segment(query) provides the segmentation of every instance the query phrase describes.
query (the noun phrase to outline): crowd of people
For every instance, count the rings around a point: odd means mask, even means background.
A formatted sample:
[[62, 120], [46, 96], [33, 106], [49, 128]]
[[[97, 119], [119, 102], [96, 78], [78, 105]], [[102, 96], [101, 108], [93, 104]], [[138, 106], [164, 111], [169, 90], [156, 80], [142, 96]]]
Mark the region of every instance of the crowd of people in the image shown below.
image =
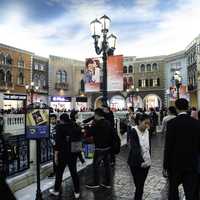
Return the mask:
[[[175, 106], [171, 106], [167, 109], [162, 110], [159, 114], [162, 121], [162, 127], [161, 131], [165, 138], [164, 156], [163, 163], [163, 175], [168, 181], [168, 200], [179, 200], [179, 192], [178, 188], [181, 183], [183, 186], [186, 200], [198, 200], [200, 197], [200, 111], [193, 107], [189, 109], [189, 102], [185, 99], [179, 99], [175, 102]], [[151, 137], [156, 130], [155, 130], [158, 123], [158, 116], [154, 109], [150, 109], [150, 112], [145, 112], [141, 109], [135, 112], [132, 107], [129, 108], [127, 136], [127, 143], [131, 146], [128, 161], [136, 188], [134, 200], [141, 200], [145, 182], [151, 163], [150, 148], [151, 150]]]
[[[49, 177], [55, 177], [55, 182], [54, 187], [48, 191], [53, 195], [58, 197], [62, 191], [62, 179], [65, 168], [68, 166], [72, 179], [74, 187], [74, 195], [75, 199], [80, 199], [80, 189], [79, 176], [77, 170], [77, 162], [78, 158], [84, 165], [85, 159], [82, 153], [83, 149], [82, 140], [93, 142], [96, 149], [94, 149], [92, 182], [86, 183], [86, 188], [91, 189], [97, 189], [101, 187], [107, 189], [112, 187], [111, 181], [112, 177], [111, 169], [116, 163], [115, 157], [120, 151], [121, 146], [120, 141], [114, 120], [114, 115], [110, 108], [106, 105], [102, 105], [101, 107], [96, 109], [93, 116], [81, 122], [78, 119], [78, 111], [73, 110], [70, 114], [62, 113], [59, 118], [55, 113], [50, 113], [50, 138], [54, 153], [53, 166], [53, 170]], [[168, 182], [168, 200], [179, 200], [179, 195], [178, 186], [182, 184], [185, 192], [186, 200], [199, 200], [200, 170], [200, 119], [199, 112], [194, 108], [189, 109], [189, 102], [185, 99], [178, 99], [175, 103], [175, 107], [172, 106], [167, 109], [167, 112], [162, 111], [160, 117], [162, 121], [162, 133], [165, 138], [165, 147], [163, 152], [164, 156], [163, 165], [163, 176], [167, 178]], [[151, 164], [151, 138], [157, 132], [156, 128], [159, 123], [159, 119], [158, 112], [152, 108], [148, 112], [138, 108], [135, 112], [133, 107], [130, 107], [126, 118], [127, 146], [129, 147], [128, 164], [132, 175], [136, 190], [135, 191], [134, 200], [142, 200], [143, 196], [144, 186]], [[3, 178], [5, 188], [11, 192], [5, 180], [6, 176], [4, 172], [3, 161], [5, 154], [1, 150], [0, 155], [0, 173]], [[4, 141], [1, 133], [0, 144], [3, 150]], [[103, 170], [98, 169], [104, 167], [104, 174], [102, 174]], [[0, 186], [0, 193], [4, 191]], [[100, 177], [105, 178], [101, 181]]]

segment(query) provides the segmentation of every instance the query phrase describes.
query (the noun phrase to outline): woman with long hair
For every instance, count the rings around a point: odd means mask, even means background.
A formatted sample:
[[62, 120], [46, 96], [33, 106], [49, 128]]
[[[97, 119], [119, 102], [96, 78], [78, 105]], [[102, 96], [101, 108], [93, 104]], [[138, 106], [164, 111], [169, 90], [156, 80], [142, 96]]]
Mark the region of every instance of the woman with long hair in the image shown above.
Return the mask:
[[131, 129], [129, 137], [130, 137], [130, 149], [131, 147], [129, 154], [128, 161], [135, 185], [136, 188], [135, 193], [134, 200], [142, 200], [144, 185], [146, 179], [151, 165], [150, 146], [149, 132], [148, 129], [150, 124], [150, 120], [148, 115], [146, 114], [138, 114], [137, 113], [135, 123], [136, 121], [136, 125], [135, 127]]

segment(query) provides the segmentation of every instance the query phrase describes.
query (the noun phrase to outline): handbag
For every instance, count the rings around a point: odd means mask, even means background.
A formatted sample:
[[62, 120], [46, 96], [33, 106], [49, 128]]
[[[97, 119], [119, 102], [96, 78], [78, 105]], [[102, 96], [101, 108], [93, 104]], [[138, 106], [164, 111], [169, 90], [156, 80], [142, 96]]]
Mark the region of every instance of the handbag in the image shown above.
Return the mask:
[[80, 141], [72, 141], [71, 144], [71, 152], [74, 153], [82, 152], [82, 142]]

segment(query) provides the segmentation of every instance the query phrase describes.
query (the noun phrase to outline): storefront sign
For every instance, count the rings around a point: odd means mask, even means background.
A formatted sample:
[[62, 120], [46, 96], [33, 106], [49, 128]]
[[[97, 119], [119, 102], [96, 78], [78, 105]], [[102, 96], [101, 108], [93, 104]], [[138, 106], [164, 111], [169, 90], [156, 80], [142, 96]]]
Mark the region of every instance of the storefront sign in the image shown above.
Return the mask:
[[4, 100], [25, 100], [28, 98], [24, 95], [21, 95], [11, 94], [4, 94]]
[[101, 73], [100, 62], [98, 58], [88, 58], [87, 60], [86, 58], [85, 71], [85, 91], [88, 92], [99, 92], [100, 90], [100, 77]]
[[123, 57], [122, 55], [119, 55], [115, 56], [109, 56], [107, 60], [107, 90], [110, 91], [123, 91]]
[[52, 96], [51, 99], [52, 102], [71, 102], [71, 97], [55, 96]]
[[29, 139], [36, 139], [45, 138], [49, 137], [49, 109], [35, 109], [31, 108], [27, 110], [26, 117], [26, 138]]

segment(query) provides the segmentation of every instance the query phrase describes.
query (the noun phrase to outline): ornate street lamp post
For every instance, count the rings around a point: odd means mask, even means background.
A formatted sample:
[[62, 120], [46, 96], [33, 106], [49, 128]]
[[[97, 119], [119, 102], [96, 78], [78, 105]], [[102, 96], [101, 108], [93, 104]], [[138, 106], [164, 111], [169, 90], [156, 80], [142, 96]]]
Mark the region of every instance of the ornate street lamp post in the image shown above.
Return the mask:
[[[35, 200], [43, 200], [42, 195], [40, 181], [40, 165], [41, 159], [40, 161], [41, 157], [41, 143], [40, 139], [37, 139], [36, 142], [36, 160], [37, 158], [36, 162], [37, 178], [37, 185], [36, 196]], [[33, 99], [34, 93], [37, 93], [39, 89], [39, 86], [35, 86], [34, 82], [30, 82], [32, 83], [29, 86], [28, 84], [25, 86], [27, 94], [31, 95], [30, 96], [30, 102], [33, 107]]]
[[[102, 53], [103, 67], [103, 83], [102, 87], [103, 97], [103, 104], [107, 105], [107, 62], [107, 57], [114, 54], [115, 47], [116, 45], [116, 41], [117, 37], [116, 36], [112, 34], [108, 36], [110, 22], [111, 22], [110, 18], [105, 15], [98, 19], [100, 20], [96, 19], [90, 23], [92, 35], [93, 40], [94, 38], [94, 43], [96, 54], [99, 55]], [[100, 38], [102, 38], [102, 41], [100, 41]]]
[[175, 71], [174, 76], [173, 74], [173, 79], [174, 79], [177, 91], [177, 99], [181, 98], [180, 97], [180, 93], [179, 89], [180, 91], [180, 87], [182, 84], [182, 78], [180, 74], [180, 71]]

